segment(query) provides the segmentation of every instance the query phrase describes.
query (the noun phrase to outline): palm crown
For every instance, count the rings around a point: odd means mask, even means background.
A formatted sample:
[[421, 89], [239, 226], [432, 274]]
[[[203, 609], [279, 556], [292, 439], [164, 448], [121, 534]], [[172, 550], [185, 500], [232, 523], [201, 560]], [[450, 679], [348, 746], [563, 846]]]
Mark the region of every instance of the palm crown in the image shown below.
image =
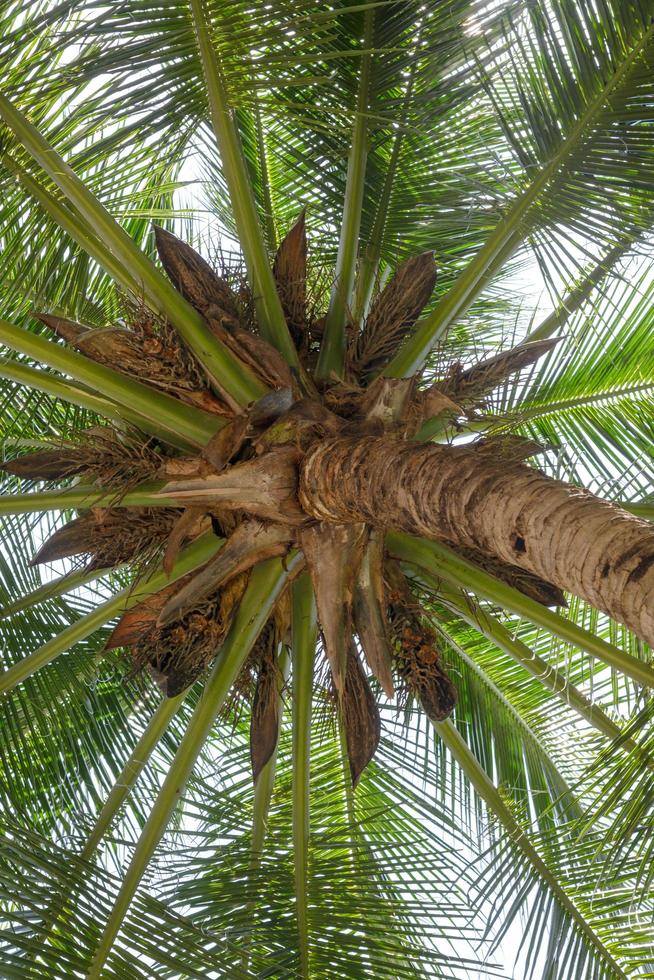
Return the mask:
[[[654, 9], [647, 3], [546, 1], [346, 4], [126, 3], [109, 10], [88, 2], [3, 9], [1, 319], [6, 542], [2, 558], [4, 662], [2, 750], [2, 959], [8, 976], [222, 977], [473, 976], [524, 910], [523, 975], [598, 977], [647, 976], [651, 970], [651, 715], [654, 555], [646, 464], [651, 455], [650, 275], [645, 261], [654, 181]], [[193, 247], [194, 221], [175, 236], [181, 179], [190, 167], [201, 176], [212, 236], [238, 241], [238, 257]], [[536, 261], [556, 301], [538, 323], [507, 274]], [[33, 569], [70, 558], [65, 574], [41, 582]]]

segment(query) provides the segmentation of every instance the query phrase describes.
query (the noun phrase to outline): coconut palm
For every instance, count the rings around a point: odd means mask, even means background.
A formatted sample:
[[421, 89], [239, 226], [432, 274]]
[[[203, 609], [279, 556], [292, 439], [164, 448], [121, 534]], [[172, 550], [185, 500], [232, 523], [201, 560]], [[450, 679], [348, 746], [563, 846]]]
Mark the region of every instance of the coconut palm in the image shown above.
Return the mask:
[[[2, 4], [0, 339], [3, 414], [2, 691], [1, 975], [11, 977], [470, 977], [512, 969], [503, 937], [519, 935], [516, 976], [607, 978], [652, 975], [652, 849], [654, 546], [650, 479], [654, 370], [649, 242], [654, 184], [654, 5], [636, 0], [472, 0], [250, 5], [241, 1], [79, 3]], [[538, 273], [550, 293], [537, 307], [523, 283]]]

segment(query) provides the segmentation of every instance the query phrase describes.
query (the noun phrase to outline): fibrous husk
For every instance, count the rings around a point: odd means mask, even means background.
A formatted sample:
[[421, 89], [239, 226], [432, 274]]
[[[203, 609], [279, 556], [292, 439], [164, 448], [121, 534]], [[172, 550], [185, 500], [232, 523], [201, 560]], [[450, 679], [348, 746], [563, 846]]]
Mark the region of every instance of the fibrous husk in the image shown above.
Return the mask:
[[549, 338], [542, 340], [520, 344], [509, 350], [502, 352], [465, 369], [458, 365], [453, 365], [450, 371], [450, 376], [439, 385], [443, 392], [461, 404], [469, 404], [480, 399], [512, 374], [532, 364], [559, 343], [561, 338]]
[[85, 334], [93, 328], [69, 319], [51, 314], [37, 313], [34, 316], [67, 342], [73, 344]]
[[338, 696], [344, 696], [347, 657], [352, 629], [352, 607], [355, 579], [366, 541], [365, 525], [342, 525], [323, 523], [301, 529], [299, 539], [310, 574], [315, 594], [319, 623]]
[[372, 531], [361, 561], [354, 588], [353, 611], [354, 624], [369, 668], [386, 694], [390, 699], [395, 695], [392, 674], [393, 655], [388, 633], [383, 570], [384, 553], [383, 534], [377, 531]]
[[288, 365], [279, 352], [262, 338], [244, 329], [240, 324], [238, 299], [227, 282], [216, 274], [205, 260], [190, 246], [169, 232], [155, 225], [155, 236], [160, 257], [166, 271], [174, 286], [195, 309], [202, 314], [214, 335], [263, 380], [274, 387], [292, 387], [294, 383]]
[[273, 265], [273, 272], [285, 317], [293, 340], [297, 349], [301, 351], [305, 349], [308, 338], [306, 281], [307, 273], [307, 245], [305, 221], [305, 213], [303, 209], [300, 215], [283, 240], [277, 251]]
[[275, 627], [271, 619], [264, 629], [266, 633], [260, 638], [266, 644], [259, 661], [255, 691], [252, 703], [250, 730], [250, 750], [253, 780], [256, 784], [259, 775], [274, 753], [278, 738], [281, 678], [276, 656]]
[[6, 461], [0, 464], [0, 470], [23, 479], [40, 480], [59, 480], [74, 476], [84, 471], [84, 462], [80, 460], [77, 446], [63, 446], [58, 449], [46, 450], [30, 453], [14, 459]]
[[255, 452], [260, 453], [267, 449], [287, 445], [295, 446], [300, 450], [305, 448], [316, 440], [324, 437], [329, 434], [335, 434], [341, 430], [343, 423], [337, 416], [322, 404], [309, 398], [305, 398], [294, 402], [291, 407], [260, 435], [254, 444]]
[[249, 569], [260, 561], [270, 558], [285, 555], [290, 546], [292, 535], [288, 528], [281, 525], [269, 524], [256, 520], [246, 520], [239, 525], [213, 559], [206, 564], [202, 569], [193, 575], [184, 587], [175, 593], [162, 611], [159, 620], [159, 626], [165, 625], [182, 616], [187, 609], [195, 606], [213, 591], [231, 578]]
[[154, 230], [158, 253], [165, 271], [178, 292], [199, 312], [206, 317], [211, 309], [211, 316], [222, 323], [225, 327], [238, 324], [238, 306], [236, 298], [229, 284], [215, 273], [209, 265], [190, 245], [159, 226], [155, 225]]
[[347, 381], [340, 381], [332, 385], [325, 391], [324, 398], [325, 405], [333, 412], [348, 423], [344, 431], [353, 431], [361, 433], [381, 434], [385, 431], [402, 427], [407, 417], [415, 414], [414, 406], [415, 378], [399, 379], [378, 377], [366, 388]]
[[54, 533], [39, 550], [30, 563], [34, 565], [82, 554], [89, 554], [93, 556], [88, 568], [110, 568], [135, 559], [144, 560], [159, 549], [170, 533], [179, 515], [179, 511], [171, 508], [93, 508]]
[[530, 598], [544, 606], [568, 606], [565, 596], [561, 589], [529, 571], [503, 561], [495, 556], [487, 555], [473, 548], [463, 547], [453, 543], [452, 548], [458, 554], [477, 565], [500, 580], [511, 586]]
[[374, 300], [363, 329], [350, 348], [348, 359], [351, 370], [357, 375], [362, 376], [381, 369], [394, 355], [401, 344], [406, 339], [432, 293], [436, 282], [436, 270], [432, 251], [408, 259], [400, 265], [390, 281]]
[[381, 726], [379, 711], [374, 697], [360, 663], [356, 650], [350, 640], [348, 647], [343, 692], [340, 698], [340, 708], [346, 739], [348, 757], [353, 787], [356, 786], [363, 771], [374, 756], [380, 740]]
[[458, 700], [456, 689], [443, 668], [436, 634], [424, 624], [419, 604], [413, 597], [403, 575], [393, 563], [387, 563], [386, 574], [389, 588], [388, 597], [388, 609], [390, 630], [394, 643], [396, 661], [402, 681], [404, 698], [412, 696], [419, 700], [428, 717], [433, 721], [442, 721], [450, 715]]

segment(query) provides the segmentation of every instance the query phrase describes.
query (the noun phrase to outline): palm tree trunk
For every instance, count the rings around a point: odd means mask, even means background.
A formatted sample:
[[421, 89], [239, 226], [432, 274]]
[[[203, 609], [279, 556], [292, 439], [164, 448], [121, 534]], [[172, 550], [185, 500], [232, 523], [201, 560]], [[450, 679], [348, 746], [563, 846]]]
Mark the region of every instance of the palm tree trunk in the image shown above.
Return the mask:
[[626, 625], [651, 645], [654, 639], [654, 531], [652, 526], [589, 492], [548, 477], [523, 464], [495, 458], [469, 447], [427, 445], [384, 438], [340, 437], [320, 443], [307, 454], [301, 467], [300, 504], [316, 520], [340, 523], [363, 522], [479, 550], [530, 571], [565, 590], [579, 596]]

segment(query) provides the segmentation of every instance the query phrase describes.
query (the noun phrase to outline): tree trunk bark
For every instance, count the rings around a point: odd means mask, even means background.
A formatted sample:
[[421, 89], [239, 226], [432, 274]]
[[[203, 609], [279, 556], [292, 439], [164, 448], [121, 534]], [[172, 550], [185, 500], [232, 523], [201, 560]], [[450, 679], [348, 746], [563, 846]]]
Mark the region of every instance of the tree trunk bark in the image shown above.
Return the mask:
[[300, 505], [316, 520], [340, 523], [362, 522], [481, 550], [529, 571], [584, 599], [627, 626], [648, 643], [654, 646], [654, 527], [580, 488], [550, 478], [527, 466], [491, 458], [470, 448], [427, 445], [384, 438], [341, 437], [319, 443], [303, 459], [300, 480]]

